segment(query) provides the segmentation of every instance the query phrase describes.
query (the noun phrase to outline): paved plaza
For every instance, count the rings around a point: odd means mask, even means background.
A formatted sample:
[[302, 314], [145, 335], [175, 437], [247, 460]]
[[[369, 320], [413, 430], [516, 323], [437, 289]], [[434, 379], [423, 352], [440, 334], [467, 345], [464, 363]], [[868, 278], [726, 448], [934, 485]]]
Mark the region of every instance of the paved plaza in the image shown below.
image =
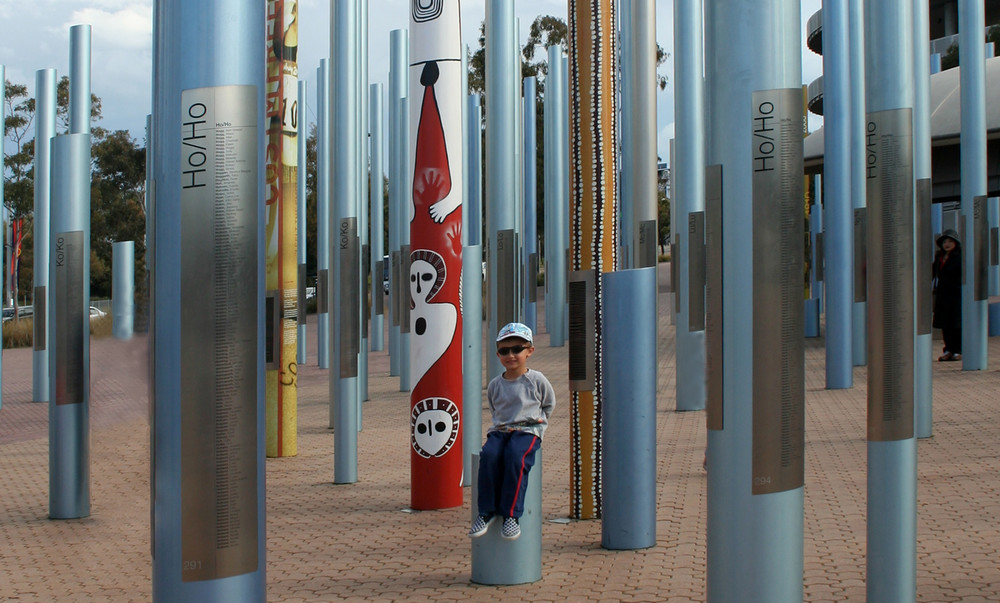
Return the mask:
[[[309, 362], [299, 368], [299, 455], [267, 461], [267, 594], [270, 601], [372, 600], [701, 601], [705, 598], [706, 473], [701, 468], [706, 439], [705, 412], [674, 412], [674, 329], [669, 323], [671, 295], [661, 277], [657, 433], [657, 546], [639, 551], [602, 550], [600, 520], [561, 522], [569, 513], [569, 415], [566, 347], [552, 348], [543, 327], [530, 365], [549, 376], [559, 400], [544, 442], [542, 580], [532, 584], [502, 587], [474, 585], [470, 582], [469, 492], [462, 508], [409, 513], [409, 396], [390, 375], [386, 351], [370, 355], [370, 400], [363, 405], [363, 429], [359, 436], [359, 482], [351, 485], [333, 485], [333, 435], [328, 426], [328, 372], [317, 369], [315, 320], [309, 320]], [[3, 351], [3, 405], [0, 411], [0, 601], [145, 601], [151, 599], [149, 444], [146, 355], [148, 339], [143, 334], [127, 342], [105, 339], [91, 341], [91, 517], [78, 520], [48, 520], [48, 405], [31, 403], [31, 349]], [[989, 371], [962, 372], [960, 362], [933, 363], [934, 436], [919, 442], [917, 598], [921, 601], [1000, 601], [1000, 338], [989, 340]], [[807, 339], [806, 344], [806, 462], [803, 596], [809, 601], [863, 601], [865, 597], [866, 467], [866, 368], [855, 368], [853, 389], [826, 391], [823, 339]]]

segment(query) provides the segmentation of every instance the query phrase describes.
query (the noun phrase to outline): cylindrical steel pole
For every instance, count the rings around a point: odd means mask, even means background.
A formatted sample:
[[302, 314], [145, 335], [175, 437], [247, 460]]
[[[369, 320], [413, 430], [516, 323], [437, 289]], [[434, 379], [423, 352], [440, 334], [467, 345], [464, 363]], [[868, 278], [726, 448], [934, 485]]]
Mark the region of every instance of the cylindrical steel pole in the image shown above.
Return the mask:
[[329, 287], [330, 275], [330, 218], [331, 214], [330, 179], [330, 65], [328, 59], [321, 59], [317, 75], [317, 182], [317, 362], [319, 369], [328, 369], [330, 365], [330, 308], [331, 304]]
[[671, 190], [677, 221], [671, 222], [677, 253], [670, 258], [679, 265], [674, 271], [679, 281], [671, 284], [680, 292], [675, 338], [676, 356], [676, 411], [704, 410], [706, 402], [705, 366], [706, 361], [704, 320], [696, 320], [696, 328], [691, 329], [691, 287], [698, 284], [698, 292], [704, 295], [704, 278], [693, 284], [689, 256], [689, 221], [692, 214], [703, 214], [705, 209], [705, 163], [706, 151], [704, 59], [703, 42], [703, 0], [676, 0], [674, 4], [674, 40], [676, 52], [675, 75], [675, 136], [676, 154], [671, 165]]
[[931, 185], [932, 173], [931, 154], [930, 81], [930, 36], [928, 0], [913, 0], [914, 32], [913, 36], [914, 84], [914, 154], [913, 159], [915, 188], [915, 254], [914, 259], [916, 328], [914, 357], [916, 432], [918, 439], [932, 436], [932, 378], [933, 346], [932, 323], [932, 281], [931, 264], [934, 252], [934, 233], [931, 222]]
[[369, 180], [371, 164], [368, 159], [369, 145], [368, 78], [368, 0], [355, 0], [358, 4], [356, 25], [359, 62], [356, 79], [356, 99], [358, 127], [357, 143], [359, 159], [356, 163], [358, 174], [358, 186], [356, 208], [359, 242], [360, 247], [358, 275], [360, 295], [358, 325], [360, 340], [358, 363], [357, 398], [358, 406], [357, 415], [359, 432], [362, 427], [362, 403], [369, 399], [368, 366], [369, 334], [369, 283], [370, 279], [369, 260], [370, 256], [369, 235]]
[[483, 389], [482, 290], [483, 281], [482, 266], [482, 244], [481, 159], [482, 113], [478, 95], [469, 95], [467, 100], [468, 134], [465, 172], [467, 176], [469, 194], [464, 203], [463, 216], [467, 223], [465, 228], [466, 244], [463, 249], [462, 314], [464, 353], [463, 358], [463, 413], [462, 417], [463, 475], [462, 484], [471, 485], [473, 481], [472, 468], [472, 454], [478, 454], [482, 444], [482, 393]]
[[636, 157], [633, 105], [637, 91], [635, 47], [643, 35], [637, 28], [645, 29], [645, 25], [637, 22], [632, 15], [634, 4], [631, 0], [624, 0], [617, 3], [618, 15], [618, 35], [621, 42], [618, 53], [619, 87], [618, 93], [621, 110], [618, 116], [619, 140], [619, 170], [618, 175], [619, 197], [619, 215], [615, 217], [619, 240], [618, 269], [632, 268], [634, 250], [632, 236], [634, 212], [633, 168]]
[[52, 317], [49, 356], [49, 390], [53, 395], [49, 402], [49, 516], [55, 520], [90, 516], [90, 466], [89, 409], [90, 377], [89, 359], [90, 227], [90, 133], [80, 133], [55, 137], [52, 147], [52, 192], [49, 272], [52, 278], [48, 288], [46, 304]]
[[[631, 173], [630, 191], [633, 197], [631, 204], [631, 221], [624, 223], [623, 238], [631, 238], [629, 268], [655, 267], [657, 263], [656, 249], [658, 208], [657, 179], [657, 150], [656, 69], [657, 47], [655, 37], [656, 12], [654, 0], [630, 0], [632, 26], [629, 38], [631, 45], [630, 58], [631, 86], [630, 103], [624, 112], [631, 116], [631, 137], [624, 139], [626, 143], [623, 148], [632, 147], [632, 161], [623, 164]], [[698, 160], [699, 170], [703, 164], [703, 153]], [[655, 345], [652, 351], [655, 357]]]
[[265, 601], [266, 595], [264, 352], [264, 139], [265, 70], [261, 55], [265, 45], [265, 2], [246, 0], [223, 0], [207, 3], [196, 0], [154, 1], [153, 139], [155, 143], [154, 264], [153, 386], [152, 485], [156, 512], [153, 517], [153, 601]]
[[49, 282], [51, 176], [52, 170], [51, 141], [55, 138], [56, 102], [57, 86], [55, 69], [45, 69], [36, 72], [35, 96], [36, 101], [34, 155], [33, 265], [33, 402], [48, 402], [50, 398], [49, 383], [49, 354], [51, 329], [50, 312], [47, 302], [47, 289]]
[[399, 147], [401, 143], [399, 139], [399, 114], [402, 105], [400, 99], [403, 82], [401, 72], [407, 69], [407, 30], [398, 29], [390, 32], [390, 63], [387, 106], [388, 110], [388, 129], [387, 134], [388, 156], [388, 250], [390, 264], [389, 275], [389, 336], [390, 376], [399, 376], [400, 352], [399, 348], [400, 330], [400, 259], [399, 240], [400, 218], [398, 214], [400, 189]]
[[70, 28], [70, 44], [71, 48], [70, 63], [69, 96], [69, 134], [90, 133], [91, 101], [91, 25], [75, 25]]
[[800, 601], [803, 596], [804, 405], [803, 240], [804, 201], [800, 21], [799, 1], [714, 0], [705, 4], [708, 110], [713, 119], [709, 130], [706, 187], [706, 318], [708, 442], [707, 601]]
[[332, 304], [330, 338], [333, 350], [329, 385], [330, 407], [330, 425], [334, 430], [334, 483], [353, 483], [357, 481], [358, 363], [360, 332], [359, 244], [357, 212], [358, 190], [358, 157], [357, 85], [360, 60], [357, 43], [358, 0], [348, 0], [331, 5], [331, 75], [329, 83], [331, 104], [331, 140], [336, 141], [331, 148], [331, 175], [332, 209], [329, 229], [335, 236], [330, 251], [331, 280], [329, 293]]
[[126, 340], [132, 338], [134, 322], [135, 254], [133, 241], [114, 242], [113, 247], [112, 315], [113, 321], [113, 334], [115, 338]]
[[307, 278], [307, 259], [308, 255], [307, 240], [307, 206], [306, 202], [307, 162], [308, 123], [307, 116], [308, 93], [306, 80], [299, 80], [298, 87], [297, 158], [298, 162], [297, 189], [297, 249], [299, 301], [298, 306], [297, 353], [296, 357], [298, 365], [306, 365], [308, 356], [306, 341], [308, 306], [305, 293], [308, 285]]
[[[519, 196], [516, 163], [518, 153], [516, 147], [516, 108], [511, 88], [519, 79], [513, 70], [514, 60], [514, 6], [513, 0], [488, 0], [486, 6], [486, 92], [489, 102], [486, 117], [486, 181], [485, 204], [487, 215], [487, 313], [488, 335], [495, 335], [502, 326], [517, 319], [516, 243], [517, 217], [516, 201]], [[487, 381], [500, 373], [502, 368], [495, 354], [488, 354]]]
[[824, 198], [823, 213], [825, 264], [824, 270], [826, 331], [825, 343], [826, 357], [826, 389], [847, 389], [853, 385], [852, 341], [853, 323], [853, 205], [851, 199], [851, 122], [849, 63], [850, 57], [849, 0], [824, 0], [822, 12], [823, 19], [824, 149], [823, 174]]
[[533, 331], [537, 331], [537, 278], [538, 274], [537, 221], [537, 196], [536, 192], [537, 180], [536, 148], [537, 142], [536, 111], [536, 80], [533, 76], [523, 79], [523, 142], [522, 146], [523, 164], [523, 193], [524, 205], [522, 266], [527, 267], [524, 271], [524, 291], [523, 295], [524, 321]]
[[383, 88], [381, 82], [369, 86], [370, 150], [371, 158], [369, 195], [370, 219], [370, 248], [372, 281], [371, 330], [370, 338], [372, 351], [382, 351], [384, 347], [386, 297], [383, 286], [385, 237], [384, 236], [384, 178], [383, 157], [384, 151], [383, 138]]
[[852, 312], [852, 361], [854, 366], [864, 366], [867, 362], [867, 286], [863, 278], [865, 257], [860, 251], [866, 249], [864, 228], [866, 211], [865, 141], [865, 77], [864, 0], [849, 0], [850, 54], [850, 66], [849, 71], [851, 98], [850, 104], [851, 118], [851, 195], [855, 220], [854, 227], [854, 294]]
[[565, 168], [568, 142], [565, 126], [568, 103], [566, 92], [566, 73], [561, 46], [553, 45], [548, 48], [549, 73], [546, 82], [546, 95], [545, 110], [550, 130], [546, 134], [547, 140], [546, 149], [548, 157], [545, 163], [546, 178], [550, 184], [544, 200], [546, 208], [545, 239], [546, 291], [546, 327], [550, 336], [550, 346], [560, 347], [566, 344], [566, 300], [568, 228], [568, 209], [566, 199], [569, 175]]
[[988, 218], [986, 209], [987, 175], [985, 55], [983, 49], [983, 33], [985, 26], [985, 4], [978, 0], [959, 0], [959, 54], [963, 58], [960, 72], [961, 102], [961, 226], [965, 230], [961, 244], [965, 278], [962, 287], [962, 370], [986, 370], [988, 357], [987, 344], [987, 325], [988, 285], [984, 281], [987, 277], [988, 251]]
[[914, 349], [915, 329], [914, 278], [914, 226], [913, 105], [914, 101], [913, 0], [882, 0], [865, 3], [866, 105], [867, 256], [868, 306], [868, 457], [867, 574], [866, 587], [868, 601], [913, 601], [916, 597], [916, 442], [914, 427]]

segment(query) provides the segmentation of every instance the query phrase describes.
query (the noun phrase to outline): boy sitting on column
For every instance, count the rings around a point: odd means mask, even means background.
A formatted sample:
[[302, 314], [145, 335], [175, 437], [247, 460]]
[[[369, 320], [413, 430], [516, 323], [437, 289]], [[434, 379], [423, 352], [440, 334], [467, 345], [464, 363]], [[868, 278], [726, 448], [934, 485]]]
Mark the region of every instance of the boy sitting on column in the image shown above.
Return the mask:
[[482, 536], [496, 518], [502, 517], [501, 536], [511, 541], [520, 535], [519, 519], [522, 515], [529, 471], [534, 464], [535, 454], [540, 447], [543, 434], [555, 405], [555, 393], [550, 383], [542, 373], [528, 368], [527, 361], [534, 351], [532, 330], [526, 325], [514, 322], [503, 326], [496, 339], [497, 354], [506, 371], [489, 382], [487, 390], [487, 398], [492, 417], [492, 423], [481, 451], [478, 473], [478, 513], [469, 532], [470, 537]]

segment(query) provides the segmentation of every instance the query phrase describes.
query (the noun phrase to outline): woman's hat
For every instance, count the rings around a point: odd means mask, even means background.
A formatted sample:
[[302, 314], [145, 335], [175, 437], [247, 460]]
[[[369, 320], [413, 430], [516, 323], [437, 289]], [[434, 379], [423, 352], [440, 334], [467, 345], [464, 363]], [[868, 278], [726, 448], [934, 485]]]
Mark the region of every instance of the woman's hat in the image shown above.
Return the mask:
[[958, 234], [955, 230], [951, 229], [947, 229], [937, 238], [936, 243], [938, 247], [942, 247], [942, 243], [945, 238], [949, 238], [956, 242], [957, 244], [961, 245], [960, 239]]

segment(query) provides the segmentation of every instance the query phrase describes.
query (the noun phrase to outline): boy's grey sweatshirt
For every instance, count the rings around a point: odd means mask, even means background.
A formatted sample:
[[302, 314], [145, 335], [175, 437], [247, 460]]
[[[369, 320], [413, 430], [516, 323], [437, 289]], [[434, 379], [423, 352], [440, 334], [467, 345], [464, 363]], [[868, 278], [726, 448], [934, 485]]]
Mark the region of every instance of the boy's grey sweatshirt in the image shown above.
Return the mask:
[[504, 431], [517, 430], [532, 433], [541, 439], [548, 423], [548, 419], [555, 407], [556, 397], [551, 384], [543, 374], [529, 368], [525, 374], [512, 381], [505, 379], [502, 374], [492, 379], [487, 388], [487, 397], [492, 416], [492, 425], [488, 431]]

